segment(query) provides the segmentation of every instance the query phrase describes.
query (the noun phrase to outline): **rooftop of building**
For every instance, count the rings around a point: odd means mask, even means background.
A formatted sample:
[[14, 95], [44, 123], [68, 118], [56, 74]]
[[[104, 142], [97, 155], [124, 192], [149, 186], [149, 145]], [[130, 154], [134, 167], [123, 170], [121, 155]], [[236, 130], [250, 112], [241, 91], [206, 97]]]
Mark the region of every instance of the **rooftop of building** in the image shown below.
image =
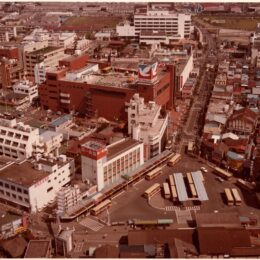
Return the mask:
[[33, 164], [28, 161], [26, 161], [19, 164], [18, 163], [14, 163], [7, 167], [3, 169], [0, 169], [0, 179], [3, 180], [13, 183], [28, 187], [33, 186], [31, 185], [35, 184], [44, 178], [49, 176], [49, 173], [42, 171], [37, 170], [35, 169]]
[[48, 255], [50, 248], [51, 244], [49, 240], [30, 240], [25, 253], [24, 258], [43, 258], [48, 257]]
[[43, 55], [54, 51], [59, 49], [63, 49], [62, 48], [49, 46], [35, 51], [30, 52], [31, 55], [36, 55], [40, 54]]
[[9, 223], [17, 220], [22, 218], [23, 217], [12, 212], [0, 212], [0, 226], [2, 226]]
[[122, 153], [126, 151], [139, 144], [141, 143], [137, 141], [129, 138], [130, 139], [127, 139], [111, 145], [107, 147], [108, 152], [107, 156], [108, 160], [110, 160]]

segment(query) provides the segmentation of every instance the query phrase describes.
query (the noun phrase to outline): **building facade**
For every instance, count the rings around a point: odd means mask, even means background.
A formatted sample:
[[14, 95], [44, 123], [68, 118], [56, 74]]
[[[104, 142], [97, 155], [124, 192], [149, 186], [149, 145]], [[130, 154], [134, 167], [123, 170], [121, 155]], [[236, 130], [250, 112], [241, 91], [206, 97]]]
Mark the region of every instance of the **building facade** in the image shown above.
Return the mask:
[[35, 212], [47, 206], [48, 203], [54, 202], [57, 192], [64, 186], [70, 182], [74, 175], [74, 160], [63, 155], [56, 159], [41, 159], [33, 163], [26, 161], [19, 163], [8, 163], [0, 169], [0, 199], [11, 205], [31, 212]]
[[167, 136], [168, 115], [167, 114], [163, 117], [161, 114], [161, 106], [157, 105], [156, 103], [151, 101], [146, 104], [144, 103], [144, 99], [137, 94], [135, 94], [129, 103], [127, 107], [128, 113], [128, 134], [131, 135], [133, 139], [140, 141], [144, 143], [144, 155], [145, 161], [161, 153], [164, 149], [166, 144]]
[[112, 184], [121, 179], [123, 175], [131, 173], [139, 167], [144, 163], [144, 156], [143, 143], [130, 139], [123, 139], [118, 142], [108, 146], [102, 144], [94, 141], [90, 141], [83, 145], [82, 146], [81, 158], [82, 166], [82, 180], [93, 184], [97, 184], [98, 191], [102, 190], [103, 188]]

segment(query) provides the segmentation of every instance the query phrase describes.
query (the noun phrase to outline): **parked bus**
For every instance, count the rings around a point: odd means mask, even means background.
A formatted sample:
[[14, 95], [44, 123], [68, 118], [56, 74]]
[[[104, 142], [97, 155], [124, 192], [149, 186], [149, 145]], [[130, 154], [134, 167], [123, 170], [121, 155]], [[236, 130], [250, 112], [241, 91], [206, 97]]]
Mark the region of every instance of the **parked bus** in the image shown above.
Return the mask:
[[169, 185], [171, 186], [175, 186], [175, 184], [174, 180], [173, 175], [169, 175]]
[[145, 176], [145, 179], [150, 181], [151, 180], [155, 178], [161, 174], [162, 172], [162, 167], [158, 167], [154, 169]]
[[168, 161], [167, 165], [171, 167], [172, 167], [181, 159], [181, 155], [180, 154], [176, 154]]
[[237, 189], [233, 188], [234, 189], [231, 189], [234, 199], [235, 203], [235, 205], [240, 206], [242, 203], [242, 201]]
[[232, 176], [232, 174], [218, 167], [214, 167], [214, 170], [216, 174], [223, 178], [227, 180], [230, 180]]
[[229, 188], [225, 188], [224, 190], [226, 198], [227, 203], [230, 207], [230, 205], [234, 205], [234, 199], [232, 195], [231, 190]]
[[241, 179], [238, 179], [237, 181], [237, 185], [242, 188], [248, 191], [249, 192], [253, 192], [255, 187], [252, 184]]
[[176, 192], [176, 187], [174, 186], [170, 186], [171, 196], [172, 200], [174, 201], [178, 199], [177, 190]]
[[163, 190], [165, 199], [170, 199], [171, 197], [171, 195], [168, 183], [166, 182], [164, 183], [163, 184]]
[[111, 200], [107, 199], [106, 200], [102, 202], [96, 206], [92, 209], [91, 210], [91, 214], [95, 216], [99, 214], [106, 209], [111, 205]]
[[187, 175], [187, 179], [189, 184], [193, 184], [193, 182], [194, 184], [193, 179], [190, 172], [189, 172], [185, 175]]
[[195, 198], [198, 196], [196, 190], [195, 186], [193, 185], [195, 184], [189, 184], [191, 192], [192, 197]]
[[144, 197], [148, 199], [152, 197], [154, 195], [160, 191], [160, 184], [158, 183], [156, 183], [153, 185], [144, 192]]

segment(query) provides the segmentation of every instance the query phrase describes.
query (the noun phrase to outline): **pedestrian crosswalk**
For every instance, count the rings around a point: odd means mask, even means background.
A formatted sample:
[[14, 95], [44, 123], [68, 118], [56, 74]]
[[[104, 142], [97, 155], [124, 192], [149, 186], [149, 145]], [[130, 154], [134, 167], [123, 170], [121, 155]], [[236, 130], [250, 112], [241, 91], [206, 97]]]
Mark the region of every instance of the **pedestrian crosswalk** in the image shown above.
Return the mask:
[[174, 206], [166, 206], [165, 209], [167, 211], [173, 211], [180, 210], [180, 207]]
[[200, 210], [200, 206], [188, 206], [184, 208], [181, 209], [180, 207], [176, 206], [166, 206], [165, 209], [165, 211], [172, 211], [187, 210]]
[[84, 219], [79, 223], [83, 226], [88, 228], [89, 229], [94, 230], [92, 231], [97, 231], [104, 227], [104, 225], [97, 221], [89, 217], [88, 217]]

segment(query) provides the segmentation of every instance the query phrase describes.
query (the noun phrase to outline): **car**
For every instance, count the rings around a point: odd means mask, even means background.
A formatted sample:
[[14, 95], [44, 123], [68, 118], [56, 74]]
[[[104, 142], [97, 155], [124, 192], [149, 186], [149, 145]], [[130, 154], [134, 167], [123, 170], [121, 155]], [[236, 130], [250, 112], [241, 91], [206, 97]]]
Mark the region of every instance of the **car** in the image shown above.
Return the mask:
[[221, 177], [216, 177], [216, 181], [217, 180], [222, 183], [223, 181], [224, 183], [224, 179], [221, 178]]
[[199, 168], [204, 172], [207, 173], [209, 171], [204, 167]]

